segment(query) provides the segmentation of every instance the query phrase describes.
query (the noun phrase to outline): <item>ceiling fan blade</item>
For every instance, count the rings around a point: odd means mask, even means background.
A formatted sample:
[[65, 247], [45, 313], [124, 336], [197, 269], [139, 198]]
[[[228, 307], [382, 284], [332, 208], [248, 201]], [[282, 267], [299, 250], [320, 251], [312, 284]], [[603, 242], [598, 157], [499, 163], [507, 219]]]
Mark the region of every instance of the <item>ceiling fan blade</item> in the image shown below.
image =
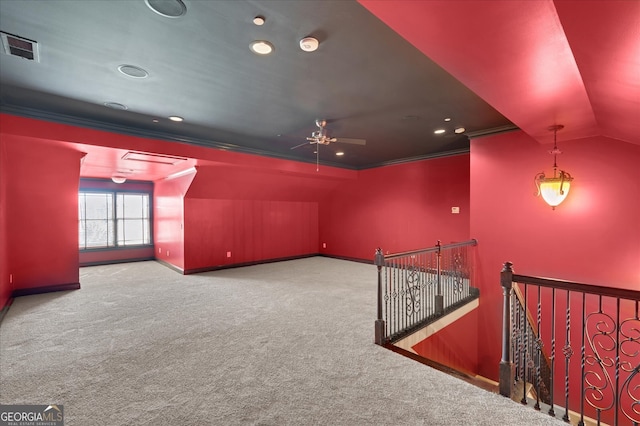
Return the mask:
[[340, 138], [335, 138], [335, 142], [342, 143], [352, 144], [359, 145], [366, 145], [366, 140], [364, 139], [341, 138]]
[[292, 150], [300, 147], [306, 145], [310, 144], [310, 142], [305, 142], [303, 143], [302, 143], [298, 145], [292, 147], [289, 149], [293, 149]]
[[291, 149], [295, 149], [301, 147], [301, 146], [318, 144], [318, 140], [317, 140], [313, 138], [308, 138], [306, 139], [310, 142], [305, 142], [290, 148]]

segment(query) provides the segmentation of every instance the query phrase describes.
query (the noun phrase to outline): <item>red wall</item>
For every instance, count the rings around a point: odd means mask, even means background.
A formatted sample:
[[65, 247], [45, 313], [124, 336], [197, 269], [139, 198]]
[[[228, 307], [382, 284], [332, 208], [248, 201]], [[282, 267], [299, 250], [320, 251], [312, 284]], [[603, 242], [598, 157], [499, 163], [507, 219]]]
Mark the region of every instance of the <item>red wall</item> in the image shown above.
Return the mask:
[[[380, 246], [385, 252], [397, 252], [433, 246], [439, 239], [444, 243], [469, 240], [469, 155], [454, 156], [420, 161], [359, 171], [357, 181], [346, 182], [335, 189], [320, 206], [320, 242], [328, 245], [322, 252], [338, 256], [373, 260], [375, 249]], [[450, 209], [455, 206], [460, 208], [460, 214], [452, 214]]]
[[7, 240], [8, 236], [7, 219], [7, 191], [8, 187], [7, 160], [7, 148], [2, 135], [0, 135], [0, 311], [4, 308], [10, 299], [12, 290], [12, 285], [9, 281], [8, 262], [8, 244]]
[[185, 270], [194, 271], [226, 265], [308, 255], [318, 253], [319, 246], [318, 200], [342, 180], [320, 175], [305, 176], [296, 174], [227, 166], [208, 166], [200, 168], [185, 197]]
[[155, 257], [174, 266], [184, 272], [185, 267], [184, 246], [184, 197], [196, 174], [190, 174], [185, 176], [167, 180], [165, 179], [155, 182], [153, 207], [154, 215], [154, 237]]
[[[6, 184], [3, 202], [6, 210], [6, 233], [4, 237], [7, 251], [4, 275], [13, 274], [13, 290], [19, 290], [79, 283], [78, 244], [78, 187], [81, 153], [67, 148], [29, 138], [3, 135], [1, 141], [4, 158], [2, 166], [4, 177], [10, 177], [10, 182]], [[6, 280], [3, 276], [3, 296], [7, 294]]]
[[478, 370], [478, 361], [476, 348], [478, 344], [478, 336], [477, 329], [478, 311], [475, 309], [426, 339], [418, 343], [412, 347], [416, 353], [425, 358], [432, 360], [460, 371], [475, 375]]
[[517, 274], [549, 277], [599, 285], [640, 290], [640, 184], [640, 147], [604, 137], [562, 142], [560, 134], [558, 144], [563, 153], [558, 158], [558, 164], [574, 176], [570, 193], [564, 203], [553, 210], [534, 194], [533, 176], [540, 171], [550, 172], [553, 159], [547, 152], [551, 147], [540, 145], [521, 131], [471, 140], [471, 235], [480, 242], [477, 248], [478, 268], [477, 275], [481, 294], [478, 327], [485, 337], [479, 342], [479, 374], [496, 380], [500, 360], [501, 302], [502, 293], [498, 276], [504, 261], [512, 261]]
[[185, 270], [191, 271], [226, 265], [314, 254], [318, 252], [318, 204], [314, 202], [287, 201], [197, 199], [185, 199]]

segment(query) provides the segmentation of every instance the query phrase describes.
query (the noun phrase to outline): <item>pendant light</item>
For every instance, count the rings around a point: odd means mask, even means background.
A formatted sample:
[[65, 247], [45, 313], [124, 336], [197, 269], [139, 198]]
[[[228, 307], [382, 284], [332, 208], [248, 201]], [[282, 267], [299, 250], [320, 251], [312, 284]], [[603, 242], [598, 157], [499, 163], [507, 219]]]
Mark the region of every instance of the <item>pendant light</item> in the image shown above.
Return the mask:
[[558, 124], [550, 127], [547, 129], [554, 132], [554, 149], [548, 152], [554, 156], [553, 173], [553, 177], [548, 177], [542, 172], [537, 174], [534, 179], [537, 187], [537, 196], [541, 196], [547, 204], [551, 206], [553, 210], [565, 200], [569, 192], [573, 178], [568, 172], [558, 169], [557, 162], [557, 155], [562, 153], [557, 146], [557, 131], [563, 129], [563, 125]]

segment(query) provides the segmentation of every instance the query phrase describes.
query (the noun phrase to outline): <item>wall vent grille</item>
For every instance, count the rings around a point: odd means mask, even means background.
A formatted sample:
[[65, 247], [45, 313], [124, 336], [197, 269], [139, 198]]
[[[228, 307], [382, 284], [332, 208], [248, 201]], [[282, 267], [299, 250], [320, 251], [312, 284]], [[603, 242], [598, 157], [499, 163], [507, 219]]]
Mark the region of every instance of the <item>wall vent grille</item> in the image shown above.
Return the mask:
[[37, 62], [39, 62], [38, 42], [8, 33], [0, 32], [3, 47], [6, 54], [19, 57]]

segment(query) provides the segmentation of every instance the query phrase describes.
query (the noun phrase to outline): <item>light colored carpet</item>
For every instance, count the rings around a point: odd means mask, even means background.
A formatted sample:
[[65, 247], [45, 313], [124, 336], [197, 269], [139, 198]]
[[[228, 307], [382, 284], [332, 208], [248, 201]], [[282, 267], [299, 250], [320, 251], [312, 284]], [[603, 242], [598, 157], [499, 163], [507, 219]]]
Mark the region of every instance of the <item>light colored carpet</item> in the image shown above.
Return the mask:
[[146, 262], [81, 268], [82, 290], [16, 298], [0, 328], [0, 404], [64, 404], [66, 426], [121, 425], [458, 425], [559, 425], [565, 423], [481, 389], [373, 344], [376, 291], [376, 268], [371, 265], [319, 257], [183, 276], [156, 262]]

